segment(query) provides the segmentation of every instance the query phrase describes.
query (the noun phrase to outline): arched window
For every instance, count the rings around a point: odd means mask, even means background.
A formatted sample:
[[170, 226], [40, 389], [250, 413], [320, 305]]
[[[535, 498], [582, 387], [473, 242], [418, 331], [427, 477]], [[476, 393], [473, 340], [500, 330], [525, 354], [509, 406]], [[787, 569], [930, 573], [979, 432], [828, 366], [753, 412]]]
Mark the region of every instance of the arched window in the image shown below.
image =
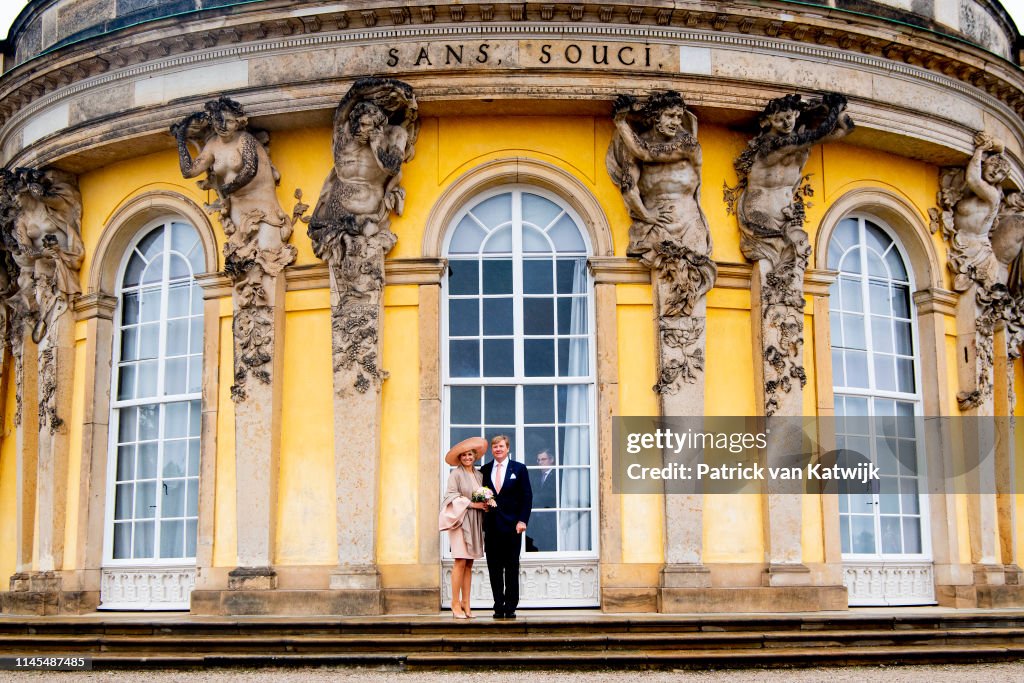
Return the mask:
[[179, 565], [195, 563], [198, 511], [203, 330], [202, 295], [193, 274], [205, 271], [203, 247], [195, 228], [184, 222], [168, 218], [145, 227], [133, 241], [123, 261], [118, 281], [113, 359], [111, 428], [104, 566]]
[[[921, 494], [923, 463], [917, 418], [922, 412], [911, 276], [900, 245], [880, 222], [868, 217], [846, 217], [836, 226], [828, 246], [828, 267], [840, 273], [830, 292], [830, 315], [837, 446], [867, 456], [880, 470], [880, 483], [872, 491], [839, 488], [841, 547], [844, 559], [867, 560], [927, 559], [930, 552], [924, 508], [926, 500]], [[883, 604], [899, 604], [900, 596], [880, 596]]]
[[595, 381], [591, 284], [586, 264], [589, 247], [579, 219], [558, 198], [542, 190], [527, 187], [505, 187], [480, 195], [457, 214], [444, 244], [449, 268], [443, 291], [445, 448], [469, 436], [511, 435], [513, 457], [529, 466], [535, 505], [524, 540], [525, 559], [556, 553], [561, 557], [596, 557], [596, 477], [593, 422]]

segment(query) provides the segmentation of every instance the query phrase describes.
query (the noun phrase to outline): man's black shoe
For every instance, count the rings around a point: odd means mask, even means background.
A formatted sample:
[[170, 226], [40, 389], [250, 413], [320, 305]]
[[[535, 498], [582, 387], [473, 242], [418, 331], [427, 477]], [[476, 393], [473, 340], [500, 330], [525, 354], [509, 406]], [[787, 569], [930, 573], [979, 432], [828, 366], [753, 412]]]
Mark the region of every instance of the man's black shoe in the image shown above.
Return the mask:
[[495, 611], [493, 614], [493, 618], [496, 619], [502, 619], [506, 617], [506, 613], [499, 611]]
[[507, 612], [509, 613], [504, 613], [503, 618], [508, 619], [516, 619], [516, 616], [515, 612]]

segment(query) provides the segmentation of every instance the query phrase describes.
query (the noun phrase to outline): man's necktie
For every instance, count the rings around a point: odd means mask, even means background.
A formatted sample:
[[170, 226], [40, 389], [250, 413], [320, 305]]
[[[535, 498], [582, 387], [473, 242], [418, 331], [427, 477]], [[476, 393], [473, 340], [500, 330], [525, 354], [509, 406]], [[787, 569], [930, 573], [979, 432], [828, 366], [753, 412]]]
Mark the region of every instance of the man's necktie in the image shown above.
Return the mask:
[[500, 493], [501, 488], [503, 479], [502, 474], [502, 463], [497, 463], [496, 466], [495, 477], [495, 481], [496, 493]]

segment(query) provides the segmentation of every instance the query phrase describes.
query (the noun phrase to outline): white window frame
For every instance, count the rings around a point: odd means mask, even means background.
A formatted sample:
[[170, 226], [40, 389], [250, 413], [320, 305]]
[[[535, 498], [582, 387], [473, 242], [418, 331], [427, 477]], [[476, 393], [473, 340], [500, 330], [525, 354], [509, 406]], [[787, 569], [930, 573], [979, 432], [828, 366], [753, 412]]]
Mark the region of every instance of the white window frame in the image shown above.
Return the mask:
[[[876, 438], [873, 401], [877, 398], [907, 402], [913, 402], [915, 422], [920, 426], [923, 418], [923, 402], [921, 378], [920, 334], [916, 305], [913, 299], [915, 290], [914, 275], [910, 259], [897, 234], [881, 219], [871, 214], [855, 212], [843, 217], [836, 227], [848, 219], [858, 220], [858, 236], [857, 247], [861, 249], [861, 295], [864, 308], [866, 346], [869, 388], [841, 387], [833, 384], [833, 394], [865, 398], [869, 407], [870, 437], [873, 451]], [[867, 270], [866, 240], [859, 239], [866, 233], [865, 221], [869, 221], [883, 231], [891, 240], [907, 272], [907, 278], [915, 389], [915, 393], [871, 389], [876, 383], [873, 358], [874, 349], [870, 319], [870, 281], [872, 277]], [[921, 543], [921, 553], [886, 554], [881, 551], [881, 513], [878, 493], [873, 493], [873, 514], [876, 545], [879, 553], [842, 553], [841, 558], [855, 562], [929, 562], [933, 560], [930, 527], [930, 506], [929, 495], [924, 485], [928, 480], [927, 464], [923, 429], [916, 440], [918, 493]], [[888, 283], [897, 282], [889, 278]]]
[[[480, 263], [487, 257], [482, 254], [451, 257], [448, 253], [450, 242], [459, 223], [472, 208], [493, 197], [512, 192], [512, 252], [507, 257], [503, 254], [495, 257], [512, 259], [513, 265], [513, 328], [514, 376], [489, 380], [483, 374], [483, 355], [480, 359], [481, 376], [473, 378], [451, 377], [449, 372], [448, 331], [448, 278], [442, 278], [440, 317], [442, 402], [441, 436], [442, 452], [437, 456], [441, 464], [441, 486], [443, 491], [450, 469], [442, 460], [450, 431], [449, 411], [451, 386], [516, 386], [516, 415], [524, 415], [522, 385], [579, 385], [588, 386], [591, 549], [587, 551], [555, 551], [521, 552], [521, 564], [532, 561], [593, 560], [599, 559], [599, 467], [597, 442], [596, 371], [596, 333], [594, 283], [592, 273], [587, 272], [587, 304], [588, 374], [584, 376], [562, 377], [527, 377], [524, 373], [522, 302], [524, 293], [521, 270], [514, 267], [523, 262], [522, 241], [521, 193], [526, 192], [540, 196], [558, 205], [574, 222], [584, 242], [586, 253], [577, 256], [588, 259], [593, 250], [585, 226], [586, 222], [559, 196], [542, 188], [525, 184], [511, 184], [497, 187], [472, 195], [447, 226], [442, 252], [448, 260], [475, 260]], [[535, 468], [524, 461], [526, 454], [517, 450], [525, 441], [525, 425], [515, 424], [511, 454], [512, 459]], [[451, 553], [445, 538], [441, 533], [441, 557], [443, 561], [451, 561]], [[557, 259], [561, 252], [550, 253], [550, 258]], [[483, 338], [483, 323], [481, 319], [480, 338]]]
[[[102, 566], [114, 568], [175, 568], [196, 566], [196, 557], [170, 558], [159, 558], [160, 492], [156, 492], [157, 512], [154, 516], [154, 558], [129, 558], [117, 559], [113, 558], [114, 521], [120, 409], [133, 407], [177, 403], [203, 399], [201, 390], [197, 392], [162, 396], [159, 389], [164, 386], [164, 369], [166, 357], [166, 334], [160, 334], [157, 361], [157, 395], [143, 399], [117, 400], [118, 391], [123, 307], [123, 280], [132, 255], [138, 244], [157, 227], [163, 227], [165, 244], [169, 244], [172, 223], [182, 223], [190, 225], [200, 239], [200, 249], [202, 244], [198, 229], [186, 218], [170, 214], [149, 222], [139, 229], [125, 249], [117, 274], [115, 293], [117, 302], [114, 314], [108, 441]], [[161, 296], [160, 324], [166, 329], [168, 297]], [[161, 280], [161, 288], [166, 287], [170, 258], [168, 248], [164, 253], [164, 274]], [[160, 420], [158, 443], [164, 443], [164, 421]], [[203, 456], [200, 439], [200, 463]], [[162, 477], [158, 460], [157, 473]], [[194, 285], [195, 271], [191, 277]]]

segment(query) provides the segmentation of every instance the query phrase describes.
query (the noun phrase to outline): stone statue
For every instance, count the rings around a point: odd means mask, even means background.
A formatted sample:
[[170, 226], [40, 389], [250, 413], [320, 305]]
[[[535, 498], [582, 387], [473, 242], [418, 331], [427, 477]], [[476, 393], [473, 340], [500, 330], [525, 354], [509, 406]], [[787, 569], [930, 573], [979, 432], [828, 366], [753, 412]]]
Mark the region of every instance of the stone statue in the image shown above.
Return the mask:
[[845, 112], [847, 101], [841, 94], [828, 93], [806, 102], [798, 95], [789, 95], [771, 100], [759, 118], [760, 132], [734, 162], [739, 181], [735, 187], [724, 186], [724, 196], [729, 212], [737, 215], [741, 236], [741, 252], [751, 261], [766, 261], [768, 273], [760, 284], [761, 334], [764, 368], [765, 414], [770, 417], [780, 409], [780, 392], [789, 393], [795, 381], [805, 386], [806, 376], [802, 363], [803, 325], [803, 281], [811, 250], [805, 227], [805, 197], [812, 194], [803, 171], [812, 147], [817, 143], [841, 138], [853, 129], [854, 124]]
[[[214, 191], [218, 198], [205, 208], [218, 214], [227, 239], [224, 248], [224, 272], [232, 281], [237, 309], [234, 324], [236, 343], [235, 380], [231, 396], [237, 401], [245, 399], [244, 383], [249, 373], [269, 385], [272, 353], [275, 278], [296, 259], [296, 248], [288, 243], [298, 216], [308, 207], [299, 203], [290, 218], [279, 202], [275, 191], [281, 177], [271, 162], [267, 148], [270, 139], [265, 132], [248, 131], [248, 119], [239, 103], [224, 96], [206, 103], [203, 111], [193, 113], [171, 127], [171, 133], [177, 140], [181, 173], [186, 178], [193, 178], [206, 171], [206, 178], [198, 183], [201, 189]], [[190, 142], [200, 149], [195, 159], [190, 155]], [[296, 191], [296, 198], [301, 200], [301, 191]]]
[[[1024, 298], [1021, 283], [1021, 248], [1024, 243], [1024, 202], [1018, 192], [1004, 198], [1001, 185], [1008, 175], [1010, 168], [1001, 142], [980, 131], [974, 138], [975, 149], [965, 167], [945, 167], [940, 173], [940, 190], [937, 196], [938, 209], [929, 209], [932, 233], [941, 230], [949, 245], [947, 264], [954, 277], [953, 288], [960, 293], [974, 289], [975, 340], [974, 387], [971, 391], [960, 391], [957, 397], [961, 411], [980, 407], [993, 393], [994, 334], [997, 324], [1004, 323], [1007, 329], [1008, 353], [1011, 358], [1019, 357], [1019, 347], [1023, 333]], [[1012, 400], [1012, 376], [1008, 388]]]
[[672, 296], [664, 303], [663, 316], [691, 315], [696, 300], [712, 288], [717, 272], [714, 262], [709, 258], [712, 248], [710, 231], [699, 201], [702, 162], [701, 149], [696, 137], [697, 121], [677, 92], [669, 91], [655, 94], [644, 101], [628, 96], [619, 96], [614, 103], [615, 134], [606, 156], [607, 170], [619, 188], [633, 221], [630, 227], [627, 254], [639, 258], [645, 265], [664, 273], [671, 283]]
[[14, 172], [13, 193], [17, 204], [14, 222], [14, 240], [18, 247], [12, 256], [18, 268], [18, 307], [35, 318], [32, 334], [33, 341], [39, 343], [57, 318], [69, 307], [71, 297], [82, 292], [77, 275], [84, 256], [84, 246], [81, 236], [81, 197], [74, 176], [55, 169], [44, 170], [20, 168]]
[[3, 175], [3, 227], [5, 314], [10, 323], [10, 338], [15, 361], [18, 390], [15, 421], [20, 424], [22, 403], [21, 386], [24, 358], [24, 330], [30, 325], [32, 340], [39, 345], [39, 426], [54, 434], [65, 421], [57, 415], [57, 358], [54, 347], [62, 342], [58, 339], [50, 339], [52, 330], [70, 306], [72, 297], [80, 293], [79, 273], [85, 250], [81, 235], [81, 198], [74, 175], [54, 169], [19, 168]]
[[35, 305], [34, 296], [25, 297], [19, 296], [20, 271], [15, 258], [19, 248], [16, 236], [16, 226], [19, 208], [16, 190], [18, 179], [17, 174], [7, 169], [0, 169], [0, 359], [5, 348], [10, 348], [14, 361], [16, 404], [14, 419], [15, 425], [21, 425], [23, 374], [23, 346], [26, 323], [31, 323], [32, 314], [28, 307], [28, 303]]
[[402, 165], [412, 159], [419, 128], [417, 101], [410, 86], [397, 80], [380, 78], [364, 78], [356, 80], [335, 111], [333, 145], [334, 167], [330, 170], [309, 223], [308, 231], [316, 255], [328, 263], [333, 296], [332, 321], [335, 370], [353, 373], [352, 384], [360, 394], [379, 384], [387, 375], [379, 368], [378, 353], [380, 296], [383, 288], [383, 260], [398, 239], [389, 229], [391, 213], [402, 214], [405, 190], [400, 186]]
[[938, 199], [941, 210], [930, 209], [932, 232], [940, 229], [950, 245], [949, 266], [954, 275], [953, 287], [957, 291], [966, 291], [974, 283], [986, 288], [1006, 282], [1005, 273], [994, 254], [990, 234], [996, 224], [1003, 198], [1001, 184], [1009, 172], [1009, 163], [1003, 153], [1003, 144], [983, 133], [975, 135], [975, 150], [965, 168], [946, 168], [941, 172]]
[[654, 272], [658, 294], [660, 351], [659, 381], [653, 389], [660, 394], [676, 394], [681, 383], [701, 384], [704, 367], [705, 320], [703, 303], [717, 276], [717, 267], [711, 258], [712, 242], [708, 224], [699, 202], [702, 160], [701, 148], [697, 138], [697, 119], [686, 107], [682, 97], [675, 91], [656, 92], [644, 100], [624, 95], [618, 97], [613, 106], [615, 132], [606, 156], [606, 168], [619, 189], [631, 218], [627, 254], [638, 258]]

